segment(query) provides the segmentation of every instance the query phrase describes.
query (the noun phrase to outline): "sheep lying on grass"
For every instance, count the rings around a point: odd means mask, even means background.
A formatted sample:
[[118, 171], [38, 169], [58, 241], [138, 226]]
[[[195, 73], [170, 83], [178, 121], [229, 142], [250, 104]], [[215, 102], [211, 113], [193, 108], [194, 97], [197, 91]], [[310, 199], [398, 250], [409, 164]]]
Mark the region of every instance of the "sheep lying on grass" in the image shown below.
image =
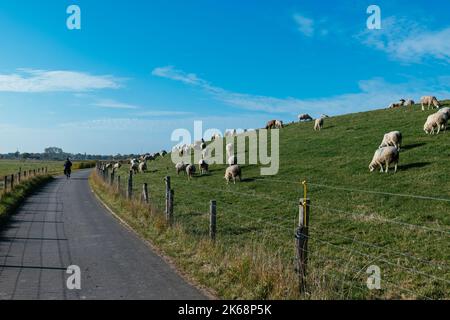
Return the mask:
[[224, 177], [227, 182], [228, 185], [230, 181], [233, 180], [233, 183], [236, 184], [236, 179], [239, 178], [239, 181], [242, 181], [242, 174], [241, 169], [239, 165], [234, 165], [227, 168]]
[[391, 146], [396, 147], [400, 152], [400, 148], [402, 143], [402, 136], [401, 132], [397, 131], [395, 131], [385, 134], [382, 142], [379, 148], [388, 147], [386, 146]]
[[378, 149], [375, 153], [373, 158], [369, 166], [370, 173], [380, 167], [380, 172], [383, 172], [383, 164], [385, 167], [385, 172], [388, 173], [390, 164], [395, 166], [395, 172], [397, 172], [398, 165], [399, 159], [399, 152], [397, 148], [389, 146], [390, 147], [385, 147]]
[[426, 122], [424, 125], [424, 130], [426, 134], [434, 134], [435, 132], [435, 128], [437, 128], [437, 134], [439, 134], [441, 130], [441, 129], [445, 131], [447, 126], [448, 121], [448, 117], [447, 113], [442, 112], [438, 112], [434, 114], [433, 114], [428, 117]]

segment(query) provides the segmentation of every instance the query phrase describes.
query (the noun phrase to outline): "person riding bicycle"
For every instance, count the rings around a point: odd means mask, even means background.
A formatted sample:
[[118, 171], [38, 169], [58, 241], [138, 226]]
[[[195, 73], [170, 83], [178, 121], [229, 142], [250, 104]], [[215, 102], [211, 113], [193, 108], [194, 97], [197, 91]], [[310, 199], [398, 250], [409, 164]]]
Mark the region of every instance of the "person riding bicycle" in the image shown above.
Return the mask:
[[66, 178], [70, 178], [71, 172], [72, 163], [68, 157], [66, 161], [64, 164], [64, 174], [68, 177]]

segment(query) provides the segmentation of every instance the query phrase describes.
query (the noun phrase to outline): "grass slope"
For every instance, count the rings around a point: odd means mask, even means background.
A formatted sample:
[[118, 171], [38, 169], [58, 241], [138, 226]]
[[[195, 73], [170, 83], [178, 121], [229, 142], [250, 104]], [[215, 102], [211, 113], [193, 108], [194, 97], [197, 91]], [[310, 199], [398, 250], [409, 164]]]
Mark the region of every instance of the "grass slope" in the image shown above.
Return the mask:
[[[293, 271], [295, 222], [298, 214], [298, 200], [303, 194], [300, 182], [305, 179], [310, 183], [309, 194], [312, 204], [311, 210], [308, 279], [310, 298], [416, 298], [449, 298], [450, 222], [450, 202], [446, 201], [347, 191], [328, 187], [337, 187], [450, 199], [450, 132], [432, 137], [422, 131], [426, 118], [432, 111], [422, 112], [418, 106], [353, 114], [326, 119], [324, 131], [312, 132], [313, 123], [292, 124], [281, 131], [280, 146], [280, 172], [275, 177], [260, 177], [260, 166], [243, 166], [244, 182], [226, 187], [223, 177], [225, 166], [212, 166], [210, 175], [196, 178], [189, 182], [184, 175], [177, 176], [169, 157], [149, 163], [149, 173], [135, 176], [135, 192], [139, 192], [143, 182], [148, 183], [153, 204], [161, 210], [164, 206], [164, 176], [172, 175], [172, 186], [175, 191], [175, 212], [177, 228], [181, 228], [184, 243], [163, 233], [149, 234], [164, 250], [168, 250], [180, 266], [203, 284], [215, 289], [220, 297], [254, 299], [299, 298]], [[403, 149], [400, 156], [400, 165], [398, 174], [369, 173], [368, 165], [384, 133], [399, 129], [403, 134]], [[211, 198], [218, 201], [218, 249], [209, 249], [210, 257], [204, 257], [200, 248], [208, 235], [208, 206]], [[366, 268], [374, 264], [381, 268], [382, 289], [370, 291], [366, 286]], [[122, 168], [120, 174], [124, 183], [128, 168]], [[190, 251], [174, 250], [188, 246]], [[122, 206], [116, 204], [115, 209], [122, 210]]]

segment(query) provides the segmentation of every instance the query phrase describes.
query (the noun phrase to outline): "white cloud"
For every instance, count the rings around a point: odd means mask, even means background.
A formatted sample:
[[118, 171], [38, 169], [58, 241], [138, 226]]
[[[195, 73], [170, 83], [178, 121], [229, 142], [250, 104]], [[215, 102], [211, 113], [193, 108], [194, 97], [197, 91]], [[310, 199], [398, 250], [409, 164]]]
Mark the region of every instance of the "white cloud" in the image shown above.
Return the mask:
[[295, 14], [294, 17], [295, 22], [297, 23], [298, 29], [302, 34], [308, 37], [312, 37], [314, 35], [315, 29], [315, 25], [314, 20], [303, 15], [297, 14]]
[[450, 62], [450, 27], [440, 30], [430, 31], [407, 19], [392, 17], [383, 19], [382, 30], [366, 30], [356, 36], [361, 41], [368, 46], [387, 53], [392, 58], [403, 62], [414, 63], [420, 62], [427, 58], [433, 58]]
[[440, 97], [448, 97], [450, 94], [450, 84], [447, 77], [441, 77], [430, 81], [409, 80], [404, 83], [398, 84], [387, 83], [383, 78], [378, 78], [367, 80], [363, 80], [358, 83], [359, 89], [357, 92], [344, 94], [328, 97], [321, 97], [313, 99], [300, 99], [291, 97], [283, 98], [232, 92], [221, 88], [212, 86], [206, 81], [197, 77], [195, 74], [190, 74], [190, 79], [196, 79], [196, 81], [188, 82], [181, 80], [186, 73], [171, 67], [170, 76], [158, 74], [159, 76], [183, 82], [199, 88], [212, 95], [215, 99], [232, 106], [248, 110], [271, 113], [286, 114], [310, 113], [315, 116], [324, 113], [332, 115], [343, 114], [351, 112], [367, 111], [373, 109], [386, 107], [392, 102], [404, 98], [419, 99], [421, 95], [432, 93]]
[[139, 109], [140, 107], [135, 105], [124, 103], [109, 99], [102, 99], [104, 100], [100, 100], [93, 104], [95, 106], [103, 108], [118, 109]]
[[0, 92], [24, 92], [28, 93], [47, 92], [82, 92], [103, 89], [116, 89], [120, 87], [120, 82], [124, 79], [119, 79], [109, 75], [96, 76], [81, 72], [73, 71], [51, 71], [28, 69], [19, 69], [16, 73], [10, 74], [0, 74]]

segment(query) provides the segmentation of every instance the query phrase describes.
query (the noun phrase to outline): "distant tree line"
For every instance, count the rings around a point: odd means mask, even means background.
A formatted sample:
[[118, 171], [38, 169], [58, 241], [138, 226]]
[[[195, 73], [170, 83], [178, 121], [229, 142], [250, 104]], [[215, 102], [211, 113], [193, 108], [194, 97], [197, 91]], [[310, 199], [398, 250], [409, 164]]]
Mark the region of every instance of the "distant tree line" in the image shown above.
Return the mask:
[[139, 155], [132, 154], [128, 155], [123, 155], [119, 154], [115, 155], [100, 155], [84, 154], [78, 153], [76, 154], [64, 152], [63, 149], [56, 147], [48, 147], [41, 153], [29, 153], [27, 152], [21, 153], [18, 151], [14, 152], [14, 153], [0, 154], [0, 159], [19, 160], [37, 160], [56, 161], [60, 161], [64, 160], [68, 158], [75, 161], [90, 160], [120, 160], [134, 158], [139, 157]]

